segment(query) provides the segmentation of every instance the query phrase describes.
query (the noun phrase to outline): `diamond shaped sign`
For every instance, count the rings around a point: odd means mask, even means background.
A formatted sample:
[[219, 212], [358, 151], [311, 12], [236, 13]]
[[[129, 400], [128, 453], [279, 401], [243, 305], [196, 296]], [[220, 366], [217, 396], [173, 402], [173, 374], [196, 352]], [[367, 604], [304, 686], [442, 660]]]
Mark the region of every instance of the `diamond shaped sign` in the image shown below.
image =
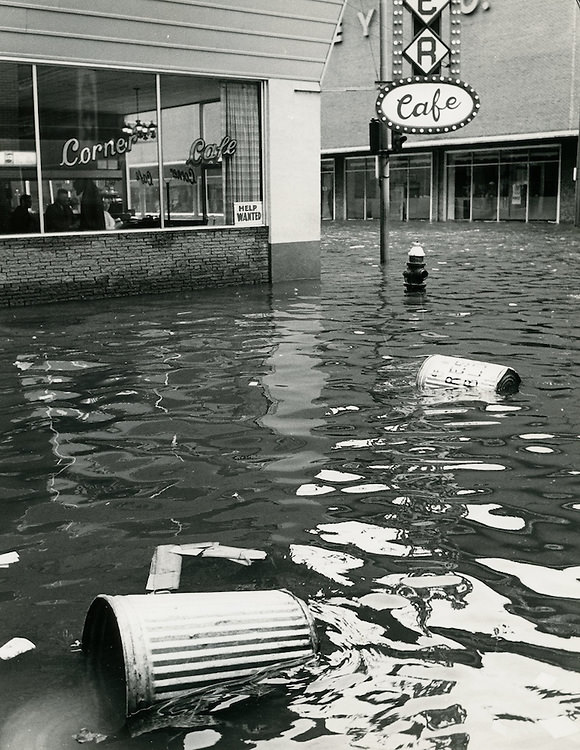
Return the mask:
[[417, 36], [409, 46], [404, 51], [403, 55], [426, 75], [430, 74], [450, 52], [450, 48], [435, 34], [429, 29], [425, 27]]
[[421, 21], [426, 25], [430, 24], [449, 3], [451, 0], [404, 0], [406, 4]]

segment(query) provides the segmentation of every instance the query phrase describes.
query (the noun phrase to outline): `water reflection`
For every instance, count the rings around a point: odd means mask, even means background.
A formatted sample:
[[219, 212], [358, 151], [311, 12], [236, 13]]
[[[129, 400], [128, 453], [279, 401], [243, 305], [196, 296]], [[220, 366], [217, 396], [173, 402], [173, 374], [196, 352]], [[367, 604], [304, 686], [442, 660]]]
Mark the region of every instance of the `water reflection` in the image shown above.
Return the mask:
[[[280, 284], [274, 287], [271, 295], [273, 336], [278, 343], [265, 364], [269, 371], [263, 377], [261, 382], [269, 402], [268, 410], [259, 420], [259, 424], [281, 437], [276, 443], [285, 449], [285, 456], [276, 458], [264, 466], [266, 470], [276, 475], [275, 482], [282, 482], [285, 474], [292, 475], [324, 461], [324, 448], [317, 450], [316, 430], [324, 425], [323, 410], [319, 404], [326, 379], [317, 348], [321, 337], [322, 326], [320, 303], [320, 287], [318, 283], [301, 282], [300, 291], [293, 285]], [[294, 482], [293, 475], [289, 482]]]
[[[221, 290], [167, 298], [87, 303], [0, 313], [6, 346], [0, 362], [0, 487], [3, 499], [0, 553], [18, 550], [20, 561], [0, 570], [3, 642], [18, 634], [31, 639], [38, 649], [2, 666], [1, 750], [64, 750], [76, 746], [79, 731], [108, 734], [107, 746], [129, 750], [256, 747], [474, 749], [574, 747], [580, 739], [578, 511], [578, 386], [580, 325], [575, 290], [580, 243], [573, 230], [559, 227], [423, 227], [430, 277], [426, 296], [412, 302], [403, 294], [401, 274], [408, 249], [402, 229], [393, 234], [395, 260], [384, 275], [377, 266], [378, 234], [375, 225], [327, 227], [322, 284], [300, 283], [286, 289]], [[182, 590], [289, 589], [310, 602], [322, 643], [318, 661], [280, 680], [268, 695], [205, 717], [195, 727], [167, 728], [133, 737], [102, 727], [79, 655], [70, 651], [95, 594], [143, 593], [153, 549], [158, 545], [212, 541], [267, 551], [267, 561], [249, 569], [213, 559], [184, 564]], [[509, 364], [523, 377], [519, 394], [418, 391], [414, 377], [431, 352]], [[497, 244], [511, 244], [509, 265], [498, 261]], [[545, 266], [565, 263], [569, 273], [545, 275]]]

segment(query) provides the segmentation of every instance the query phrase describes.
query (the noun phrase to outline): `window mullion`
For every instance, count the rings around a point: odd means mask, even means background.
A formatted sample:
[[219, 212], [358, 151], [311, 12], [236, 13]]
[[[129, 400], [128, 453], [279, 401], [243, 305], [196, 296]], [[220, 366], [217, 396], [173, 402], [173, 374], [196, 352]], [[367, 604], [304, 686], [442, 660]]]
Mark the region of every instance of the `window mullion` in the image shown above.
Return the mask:
[[36, 164], [37, 187], [38, 197], [39, 228], [41, 233], [44, 233], [44, 213], [43, 208], [44, 204], [43, 193], [42, 172], [41, 161], [40, 138], [40, 123], [37, 78], [37, 66], [33, 63], [32, 68], [33, 111], [35, 138]]

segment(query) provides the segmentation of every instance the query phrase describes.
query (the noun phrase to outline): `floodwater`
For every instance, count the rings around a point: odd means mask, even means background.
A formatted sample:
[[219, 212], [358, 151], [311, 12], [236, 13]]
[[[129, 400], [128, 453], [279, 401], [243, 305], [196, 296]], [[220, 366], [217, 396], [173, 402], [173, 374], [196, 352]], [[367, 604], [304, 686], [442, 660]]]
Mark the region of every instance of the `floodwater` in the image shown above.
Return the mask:
[[[37, 648], [0, 664], [0, 750], [71, 750], [83, 743], [121, 750], [267, 749], [340, 750], [344, 748], [488, 750], [580, 747], [580, 400], [580, 233], [569, 225], [399, 225], [392, 230], [388, 268], [378, 266], [378, 226], [374, 223], [325, 225], [322, 282], [81, 303], [0, 311], [3, 345], [0, 360], [0, 555], [17, 551], [19, 559], [0, 568], [0, 645], [17, 636], [29, 639]], [[268, 693], [230, 707], [132, 737], [124, 729], [103, 726], [98, 695], [78, 646], [87, 609], [97, 594], [143, 594], [156, 546], [208, 542], [266, 551], [268, 558], [246, 567], [225, 559], [184, 559], [180, 592], [288, 589], [310, 605], [321, 646], [317, 660], [287, 671]], [[523, 379], [518, 393], [503, 397], [493, 392], [418, 390], [414, 378], [429, 354], [445, 354], [512, 366]], [[425, 296], [404, 295], [402, 272], [413, 239], [423, 242], [429, 274]]]

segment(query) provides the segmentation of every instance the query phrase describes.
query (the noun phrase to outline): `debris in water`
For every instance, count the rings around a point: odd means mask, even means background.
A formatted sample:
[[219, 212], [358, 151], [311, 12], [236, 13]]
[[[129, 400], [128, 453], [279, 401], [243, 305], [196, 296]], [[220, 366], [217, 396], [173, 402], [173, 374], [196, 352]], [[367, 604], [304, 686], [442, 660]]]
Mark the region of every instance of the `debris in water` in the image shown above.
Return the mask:
[[75, 735], [72, 736], [79, 744], [92, 743], [100, 743], [108, 739], [106, 735], [91, 731], [87, 728], [83, 728]]
[[14, 658], [19, 655], [35, 649], [37, 647], [31, 641], [25, 638], [15, 637], [0, 647], [0, 659], [7, 661]]
[[6, 568], [10, 565], [14, 563], [19, 562], [19, 554], [14, 551], [2, 554], [0, 554], [0, 568]]
[[146, 588], [148, 591], [175, 590], [179, 588], [182, 562], [182, 556], [206, 557], [227, 559], [242, 565], [250, 566], [254, 561], [266, 559], [267, 555], [264, 551], [223, 545], [217, 542], [201, 542], [192, 544], [178, 545], [161, 545], [157, 547], [153, 556]]
[[265, 551], [223, 545], [217, 542], [202, 542], [193, 544], [177, 545], [169, 549], [172, 553], [180, 555], [202, 557], [208, 557], [228, 559], [234, 562], [244, 565], [249, 566], [253, 561], [266, 559], [267, 555]]

